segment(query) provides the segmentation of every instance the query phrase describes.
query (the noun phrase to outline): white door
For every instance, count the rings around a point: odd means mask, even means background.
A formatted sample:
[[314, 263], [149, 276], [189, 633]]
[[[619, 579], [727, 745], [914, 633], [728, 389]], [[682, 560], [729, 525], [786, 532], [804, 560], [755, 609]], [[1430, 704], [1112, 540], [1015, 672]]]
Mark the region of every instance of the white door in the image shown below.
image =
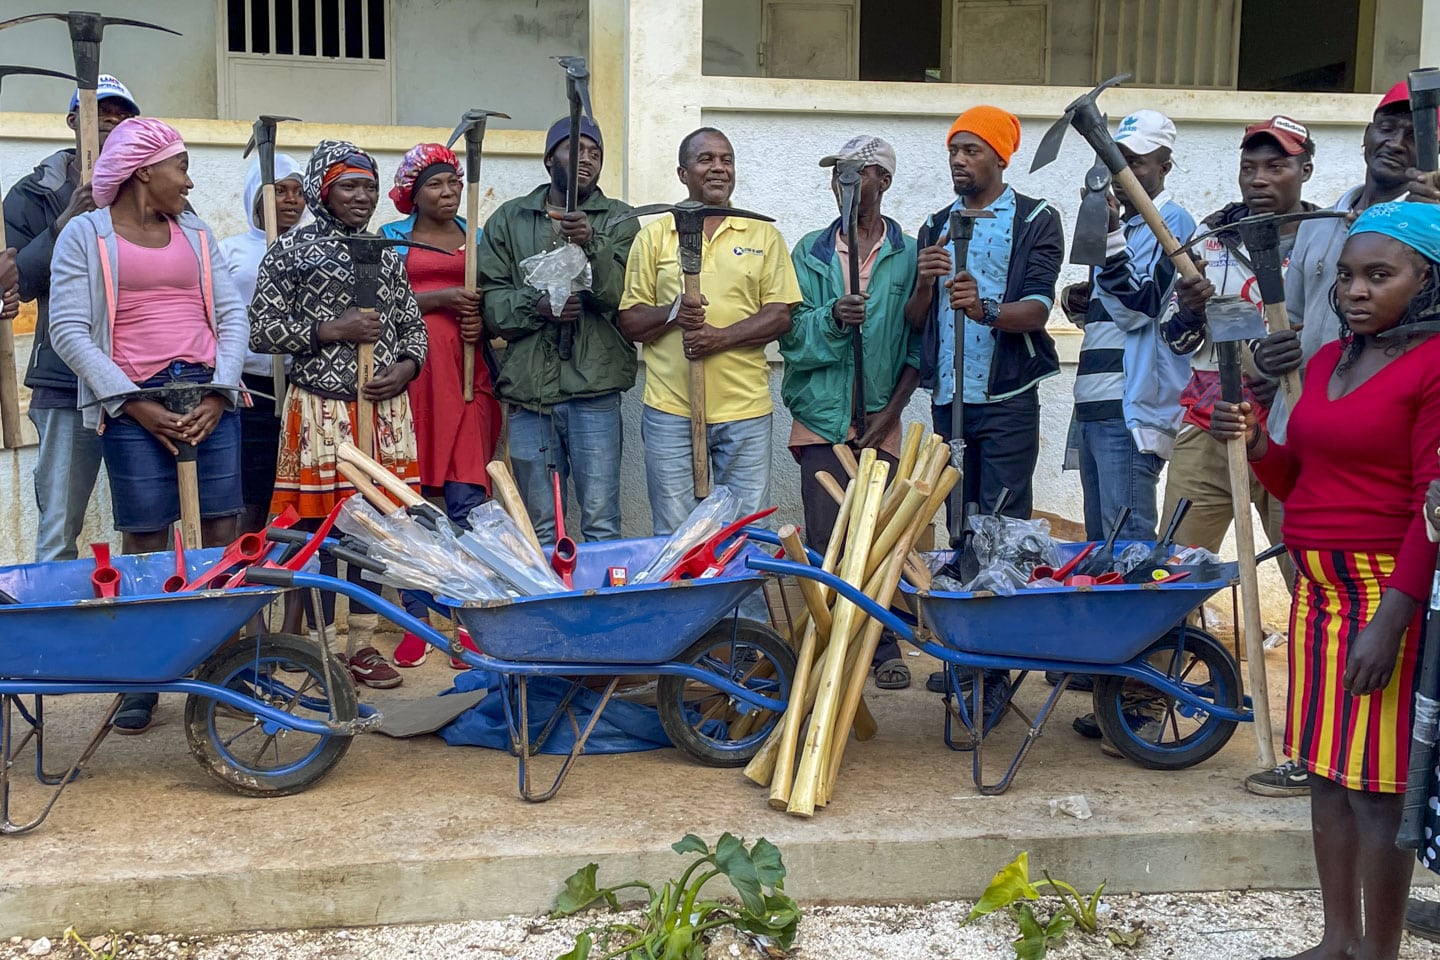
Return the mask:
[[819, 79], [853, 80], [859, 77], [859, 0], [763, 0], [761, 63], [765, 75], [771, 77]]

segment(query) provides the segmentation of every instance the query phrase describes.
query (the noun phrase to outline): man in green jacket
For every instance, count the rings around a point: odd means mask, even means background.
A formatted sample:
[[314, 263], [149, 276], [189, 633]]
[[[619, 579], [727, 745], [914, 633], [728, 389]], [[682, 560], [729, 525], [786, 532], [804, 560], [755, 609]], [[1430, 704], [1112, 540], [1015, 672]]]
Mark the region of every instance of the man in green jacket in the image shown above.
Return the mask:
[[[508, 450], [515, 477], [539, 539], [553, 543], [556, 517], [548, 466], [555, 464], [563, 484], [573, 478], [584, 540], [618, 539], [620, 535], [621, 394], [635, 383], [637, 364], [634, 347], [617, 329], [617, 307], [623, 290], [625, 263], [639, 224], [633, 220], [611, 225], [630, 206], [605, 196], [596, 184], [603, 164], [603, 141], [597, 125], [582, 117], [578, 168], [579, 172], [578, 211], [565, 213], [570, 119], [562, 118], [548, 130], [544, 159], [550, 182], [502, 205], [487, 219], [479, 249], [478, 270], [487, 329], [507, 341], [495, 383], [497, 397], [509, 406]], [[568, 242], [579, 245], [588, 258], [592, 274], [590, 289], [571, 295], [557, 317], [548, 297], [526, 283], [523, 260]], [[561, 330], [572, 330], [568, 358], [561, 359]]]
[[[804, 300], [792, 312], [792, 329], [779, 340], [784, 363], [782, 396], [794, 419], [788, 447], [800, 466], [806, 542], [813, 549], [824, 552], [839, 509], [815, 480], [820, 471], [839, 478], [845, 474], [831, 446], [843, 442], [855, 450], [874, 448], [878, 456], [895, 466], [900, 452], [902, 414], [919, 382], [920, 336], [904, 318], [904, 306], [916, 285], [917, 245], [895, 221], [881, 214], [882, 197], [891, 184], [897, 163], [892, 145], [875, 136], [857, 136], [819, 163], [833, 167], [840, 158], [863, 158], [857, 229], [861, 294], [850, 294], [849, 243], [841, 218], [801, 239], [791, 254]], [[891, 690], [909, 686], [910, 675], [893, 638], [887, 636], [877, 651], [874, 666], [877, 685]], [[857, 325], [863, 331], [866, 422], [864, 434], [859, 434], [852, 416], [854, 380], [852, 332]], [[830, 185], [839, 199], [838, 168]]]

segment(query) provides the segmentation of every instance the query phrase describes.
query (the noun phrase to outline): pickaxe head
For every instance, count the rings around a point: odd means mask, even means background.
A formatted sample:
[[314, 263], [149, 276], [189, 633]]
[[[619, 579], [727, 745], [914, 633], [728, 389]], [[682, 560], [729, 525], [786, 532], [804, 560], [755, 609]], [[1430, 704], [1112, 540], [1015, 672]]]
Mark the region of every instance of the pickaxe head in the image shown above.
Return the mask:
[[1222, 296], [1211, 299], [1206, 305], [1205, 312], [1207, 330], [1211, 340], [1214, 344], [1247, 342], [1263, 338], [1268, 334], [1263, 315], [1254, 303], [1240, 296]]
[[488, 118], [494, 116], [510, 120], [510, 115], [502, 112], [477, 108], [473, 108], [464, 113], [446, 144], [451, 147], [463, 134], [466, 139], [466, 152], [467, 180], [471, 185], [479, 183], [479, 174], [481, 151]]
[[275, 169], [274, 160], [277, 123], [285, 121], [300, 121], [296, 117], [273, 115], [260, 115], [253, 124], [251, 137], [247, 143], [242, 156], [247, 157], [258, 148], [262, 184], [273, 183]]
[[1085, 175], [1084, 190], [1077, 218], [1070, 256], [1070, 263], [1093, 266], [1103, 266], [1106, 259], [1109, 207], [1108, 197], [1112, 181], [1110, 170], [1097, 157], [1096, 162]]
[[156, 30], [180, 36], [179, 32], [157, 24], [128, 18], [104, 16], [96, 12], [70, 11], [66, 13], [37, 13], [0, 22], [0, 29], [46, 19], [60, 20], [67, 23], [71, 40], [78, 86], [82, 90], [97, 90], [99, 74], [99, 48], [106, 26], [129, 26]]
[[76, 78], [71, 74], [40, 68], [10, 65], [0, 65], [0, 84], [3, 84], [4, 77], [16, 75], [26, 75], [47, 76], [75, 82]]
[[363, 233], [350, 234], [333, 234], [309, 240], [283, 248], [285, 254], [332, 243], [340, 243], [347, 248], [353, 263], [355, 277], [353, 296], [356, 307], [373, 311], [378, 305], [379, 271], [384, 249], [396, 246], [417, 247], [448, 255], [454, 252], [433, 245], [402, 238], [395, 238]]
[[836, 170], [839, 189], [839, 202], [843, 232], [848, 236], [852, 228], [858, 221], [861, 175], [866, 162], [864, 158], [857, 156], [826, 157], [819, 162], [821, 166], [833, 166]]
[[1063, 115], [1049, 128], [1039, 144], [1030, 169], [1032, 173], [1044, 167], [1055, 159], [1068, 127], [1073, 126], [1092, 148], [1113, 175], [1125, 166], [1125, 161], [1109, 132], [1105, 117], [1098, 108], [1097, 97], [1106, 89], [1129, 79], [1130, 74], [1122, 74], [1106, 80], [1068, 105]]
[[552, 57], [564, 69], [567, 80], [567, 96], [573, 105], [579, 105], [583, 110], [584, 115], [594, 120], [588, 90], [589, 73], [586, 58], [575, 56]]
[[675, 204], [652, 204], [634, 208], [611, 220], [612, 224], [625, 220], [665, 213], [673, 214], [679, 241], [679, 256], [682, 273], [696, 275], [700, 273], [705, 218], [711, 217], [738, 217], [773, 223], [773, 217], [737, 208], [712, 206], [688, 199]]
[[1346, 212], [1335, 210], [1318, 210], [1281, 214], [1259, 214], [1239, 219], [1192, 238], [1186, 245], [1190, 246], [1219, 234], [1239, 235], [1251, 259], [1262, 303], [1284, 303], [1285, 296], [1281, 257], [1279, 251], [1280, 227], [1284, 224], [1303, 220], [1346, 217]]
[[1440, 129], [1437, 125], [1437, 111], [1440, 107], [1440, 68], [1428, 67], [1410, 71], [1408, 78], [1409, 98], [1417, 156], [1417, 167], [1423, 171], [1433, 172], [1440, 168]]
[[993, 219], [996, 215], [988, 209], [971, 210], [961, 205], [951, 211], [949, 219], [950, 238], [955, 250], [953, 265], [956, 274], [966, 269], [968, 262], [968, 250], [974, 231], [976, 221], [980, 219]]

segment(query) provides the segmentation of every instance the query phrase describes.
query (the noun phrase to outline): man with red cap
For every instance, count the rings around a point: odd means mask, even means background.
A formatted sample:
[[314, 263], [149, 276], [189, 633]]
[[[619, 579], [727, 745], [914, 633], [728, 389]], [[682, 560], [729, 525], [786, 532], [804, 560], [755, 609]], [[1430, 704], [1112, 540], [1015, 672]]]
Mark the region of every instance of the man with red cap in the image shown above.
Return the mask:
[[[1056, 284], [1063, 257], [1063, 239], [1059, 213], [1045, 201], [1017, 193], [1003, 177], [1021, 139], [1017, 117], [994, 106], [976, 106], [958, 116], [945, 136], [952, 184], [957, 199], [930, 216], [918, 231], [917, 283], [905, 307], [905, 318], [922, 333], [921, 384], [932, 391], [934, 429], [949, 441], [952, 402], [964, 403], [963, 503], [977, 503], [982, 513], [994, 510], [1002, 490], [1010, 491], [1001, 512], [1012, 517], [1029, 518], [1033, 502], [1032, 478], [1039, 451], [1039, 382], [1060, 372], [1056, 347], [1045, 329], [1055, 298]], [[964, 273], [953, 276], [948, 225], [952, 209], [965, 208], [990, 211], [995, 217], [976, 220]], [[963, 316], [964, 367], [959, 385], [954, 377], [955, 320]], [[928, 689], [944, 689], [938, 673], [927, 684]], [[986, 691], [1004, 692], [998, 683], [987, 679]]]

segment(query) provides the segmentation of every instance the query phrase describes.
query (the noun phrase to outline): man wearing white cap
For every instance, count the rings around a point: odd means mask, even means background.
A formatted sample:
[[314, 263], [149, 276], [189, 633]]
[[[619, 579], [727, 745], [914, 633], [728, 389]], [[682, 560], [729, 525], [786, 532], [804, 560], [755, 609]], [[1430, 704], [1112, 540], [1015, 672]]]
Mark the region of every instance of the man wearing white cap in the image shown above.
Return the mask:
[[[822, 167], [832, 167], [831, 188], [839, 200], [838, 160], [854, 157], [862, 160], [856, 237], [846, 237], [843, 217], [801, 238], [791, 253], [804, 301], [792, 310], [792, 327], [778, 342], [785, 362], [781, 396], [794, 417], [788, 446], [800, 467], [806, 539], [810, 548], [824, 552], [838, 509], [816, 480], [819, 471], [844, 476], [831, 445], [843, 442], [856, 451], [869, 447], [894, 466], [901, 444], [901, 415], [919, 381], [920, 335], [904, 318], [904, 308], [916, 281], [917, 242], [903, 234], [899, 223], [881, 214], [881, 202], [897, 168], [893, 146], [881, 138], [863, 135], [850, 139], [834, 154], [819, 160]], [[877, 685], [891, 690], [910, 686], [910, 674], [893, 639], [887, 638], [877, 651], [873, 664]], [[862, 329], [866, 419], [862, 434], [853, 417], [854, 361], [851, 335], [856, 327]], [[859, 294], [851, 293], [849, 253], [852, 242], [859, 248]]]
[[[1151, 231], [1122, 190], [1120, 199], [1110, 195], [1110, 224], [1105, 265], [1094, 269], [1086, 289], [1068, 291], [1064, 301], [1072, 320], [1084, 330], [1075, 386], [1075, 424], [1088, 539], [1101, 539], [1111, 531], [1123, 507], [1131, 511], [1118, 536], [1123, 540], [1154, 540], [1157, 532], [1157, 486], [1161, 470], [1172, 452], [1181, 417], [1180, 395], [1189, 377], [1189, 361], [1170, 352], [1160, 339], [1159, 324], [1176, 278], [1176, 270]], [[1131, 169], [1175, 236], [1192, 236], [1196, 222], [1164, 189], [1176, 135], [1173, 121], [1154, 110], [1141, 110], [1124, 118], [1114, 138]]]
[[[37, 561], [73, 559], [101, 461], [100, 440], [94, 430], [84, 429], [78, 409], [76, 377], [52, 349], [48, 335], [50, 264], [55, 239], [71, 217], [96, 209], [88, 185], [82, 186], [77, 151], [71, 147], [52, 154], [12, 187], [4, 201], [5, 237], [16, 253], [13, 258], [0, 255], [0, 287], [8, 290], [18, 285], [21, 300], [37, 304], [37, 325], [24, 383], [32, 389], [29, 416], [40, 438], [34, 482], [39, 519], [35, 552]], [[134, 97], [113, 75], [100, 75], [97, 90], [100, 146], [119, 122], [141, 113]], [[78, 90], [70, 98], [67, 122], [78, 138]]]

